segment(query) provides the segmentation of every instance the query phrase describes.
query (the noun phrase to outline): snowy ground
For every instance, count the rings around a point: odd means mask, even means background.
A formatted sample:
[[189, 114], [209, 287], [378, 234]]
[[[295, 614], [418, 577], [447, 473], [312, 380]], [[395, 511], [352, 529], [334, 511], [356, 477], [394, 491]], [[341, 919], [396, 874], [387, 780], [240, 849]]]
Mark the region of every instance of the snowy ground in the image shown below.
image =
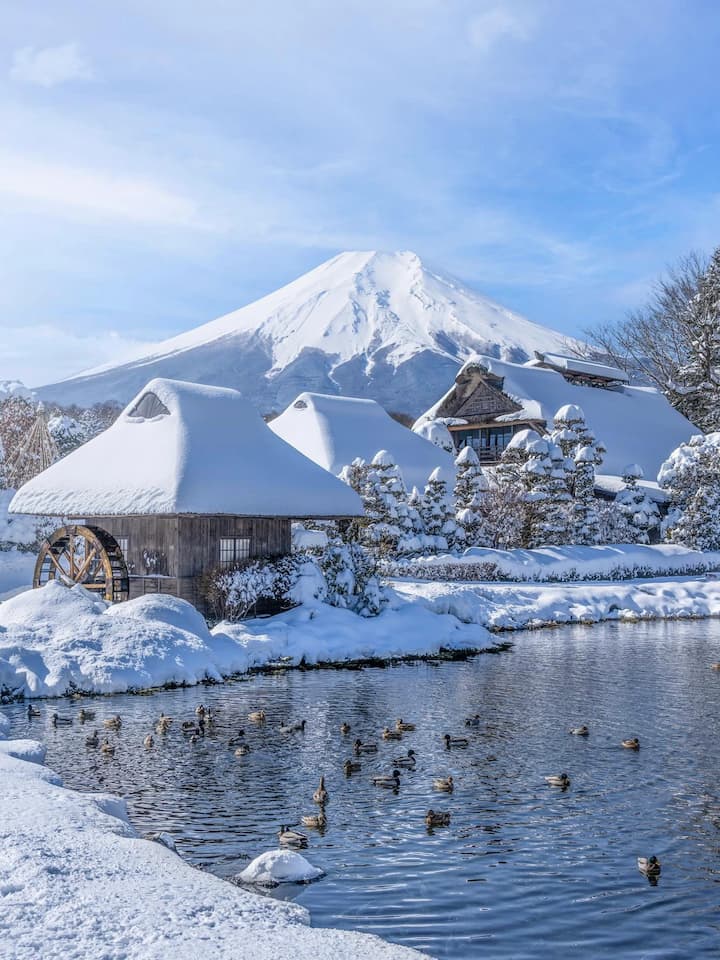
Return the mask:
[[63, 788], [59, 777], [42, 765], [45, 750], [35, 741], [6, 741], [1, 738], [7, 731], [6, 719], [0, 714], [0, 822], [2, 826], [2, 856], [0, 860], [0, 954], [19, 960], [87, 960], [102, 957], [106, 960], [186, 960], [204, 956], [217, 960], [325, 960], [364, 958], [382, 960], [407, 960], [420, 954], [369, 935], [309, 927], [309, 914], [301, 907], [252, 894], [190, 866], [163, 845], [139, 838], [128, 822], [124, 800], [104, 794], [83, 794]]
[[0, 601], [7, 599], [19, 592], [28, 589], [32, 586], [33, 576], [36, 559], [36, 554], [13, 549], [0, 551]]

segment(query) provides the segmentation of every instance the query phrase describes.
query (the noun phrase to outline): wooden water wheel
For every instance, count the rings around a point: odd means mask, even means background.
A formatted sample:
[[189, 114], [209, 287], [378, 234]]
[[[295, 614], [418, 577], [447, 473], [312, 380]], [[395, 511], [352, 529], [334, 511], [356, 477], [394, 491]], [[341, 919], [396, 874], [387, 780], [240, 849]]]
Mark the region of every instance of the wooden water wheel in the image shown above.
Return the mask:
[[68, 586], [79, 584], [108, 600], [116, 602], [129, 599], [129, 581], [127, 568], [122, 552], [115, 539], [106, 531], [99, 527], [80, 525], [69, 525], [57, 529], [43, 542], [36, 562], [33, 585], [37, 587], [43, 586], [51, 580], [58, 580]]

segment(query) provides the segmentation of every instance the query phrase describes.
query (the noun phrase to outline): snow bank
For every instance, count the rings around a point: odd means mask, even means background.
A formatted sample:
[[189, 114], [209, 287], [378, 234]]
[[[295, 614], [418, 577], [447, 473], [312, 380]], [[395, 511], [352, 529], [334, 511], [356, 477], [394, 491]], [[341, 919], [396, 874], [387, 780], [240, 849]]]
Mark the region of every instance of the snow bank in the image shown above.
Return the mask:
[[34, 569], [36, 560], [36, 554], [13, 549], [0, 551], [0, 601], [4, 600], [18, 592], [32, 587]]
[[134, 960], [192, 960], [203, 955], [218, 960], [371, 960], [403, 960], [421, 956], [416, 951], [386, 943], [371, 935], [309, 927], [309, 914], [300, 906], [258, 896], [186, 864], [164, 845], [139, 838], [128, 821], [123, 800], [107, 795], [82, 794], [64, 788], [58, 776], [39, 764], [40, 743], [0, 741], [0, 820], [3, 826], [0, 932], [3, 954], [18, 960], [83, 960], [99, 956]]
[[570, 623], [594, 623], [609, 620], [628, 620], [720, 616], [720, 579], [698, 577], [645, 581], [630, 581], [609, 583], [519, 584], [470, 584], [408, 581], [396, 582], [397, 591], [408, 601], [424, 603], [433, 612], [454, 616], [464, 621], [492, 630], [512, 630]]
[[672, 544], [643, 545], [637, 544], [607, 544], [594, 546], [566, 545], [528, 549], [496, 550], [488, 548], [469, 548], [460, 556], [445, 554], [398, 560], [384, 565], [386, 572], [393, 576], [433, 580], [546, 581], [617, 580], [645, 577], [696, 574], [720, 569], [720, 552], [703, 552]]
[[265, 852], [254, 859], [237, 877], [241, 882], [270, 886], [282, 883], [302, 883], [311, 881], [322, 876], [324, 871], [312, 865], [305, 857], [294, 851], [279, 849]]
[[240, 624], [221, 623], [211, 632], [199, 612], [187, 602], [170, 596], [153, 594], [112, 606], [78, 586], [69, 589], [54, 581], [39, 589], [25, 592], [0, 605], [0, 685], [30, 697], [61, 695], [72, 689], [108, 693], [173, 684], [194, 684], [208, 678], [217, 681], [285, 657], [291, 663], [398, 657], [438, 652], [441, 647], [473, 648], [486, 645], [487, 633], [458, 622], [454, 617], [437, 616], [422, 606], [404, 603], [396, 598], [378, 617], [368, 618], [315, 602], [269, 619], [250, 620]]

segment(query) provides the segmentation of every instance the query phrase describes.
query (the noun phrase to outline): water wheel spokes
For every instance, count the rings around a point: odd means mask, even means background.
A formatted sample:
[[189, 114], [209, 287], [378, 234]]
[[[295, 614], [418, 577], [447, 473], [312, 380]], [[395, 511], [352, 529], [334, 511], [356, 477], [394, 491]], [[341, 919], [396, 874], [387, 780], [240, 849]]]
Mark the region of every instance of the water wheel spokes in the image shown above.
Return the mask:
[[102, 528], [85, 525], [71, 525], [58, 528], [42, 543], [36, 564], [33, 585], [37, 587], [43, 586], [51, 580], [57, 580], [68, 586], [79, 584], [108, 600], [117, 602], [128, 598], [129, 590], [128, 572], [122, 552], [114, 538]]

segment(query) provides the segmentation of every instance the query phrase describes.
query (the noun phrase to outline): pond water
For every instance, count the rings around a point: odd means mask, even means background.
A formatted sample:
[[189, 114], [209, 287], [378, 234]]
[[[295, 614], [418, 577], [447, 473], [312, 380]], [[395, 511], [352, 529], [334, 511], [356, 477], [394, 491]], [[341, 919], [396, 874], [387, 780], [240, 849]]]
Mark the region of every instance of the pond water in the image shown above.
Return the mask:
[[[720, 658], [720, 624], [716, 620], [566, 628], [514, 635], [512, 651], [462, 662], [404, 665], [385, 669], [287, 672], [224, 685], [82, 701], [97, 712], [97, 722], [55, 729], [48, 722], [51, 711], [76, 715], [80, 702], [58, 701], [41, 704], [42, 718], [28, 722], [20, 705], [8, 708], [16, 735], [42, 738], [48, 745], [47, 761], [72, 787], [117, 792], [125, 797], [139, 831], [169, 831], [187, 861], [231, 879], [257, 854], [274, 846], [278, 827], [317, 811], [311, 797], [322, 772], [330, 795], [325, 834], [311, 831], [307, 859], [328, 872], [312, 885], [278, 887], [270, 895], [292, 897], [310, 909], [314, 925], [365, 930], [444, 958], [547, 957], [551, 951], [594, 957], [717, 957], [720, 943], [720, 675], [708, 666]], [[112, 760], [83, 745], [86, 733], [116, 711], [124, 718]], [[370, 776], [391, 770], [393, 756], [415, 749], [417, 769], [404, 773], [397, 793], [370, 786]], [[203, 739], [191, 745], [179, 729], [200, 700], [217, 711], [217, 722]], [[362, 758], [362, 771], [346, 778], [341, 770], [355, 736], [380, 743], [377, 758]], [[401, 743], [383, 743], [378, 733], [400, 716], [418, 725]], [[141, 743], [161, 711], [176, 718], [170, 732], [147, 751]], [[662, 859], [662, 875], [655, 886], [638, 872], [635, 858], [653, 854]], [[428, 833], [422, 818], [428, 808], [451, 811], [451, 825]], [[236, 759], [226, 740], [242, 726], [253, 752]], [[544, 775], [568, 771], [572, 784], [565, 793], [546, 786]], [[446, 732], [470, 736], [467, 750], [445, 750], [441, 737]], [[453, 775], [457, 787], [451, 796], [433, 791], [433, 777]], [[280, 720], [307, 720], [305, 733], [280, 735]], [[483, 720], [478, 730], [465, 730], [464, 717], [479, 713]], [[246, 722], [248, 712], [266, 710], [264, 727]], [[640, 737], [638, 753], [620, 748], [621, 738]], [[588, 739], [568, 735], [569, 726], [589, 725]], [[339, 733], [342, 720], [353, 726], [349, 737]]]

